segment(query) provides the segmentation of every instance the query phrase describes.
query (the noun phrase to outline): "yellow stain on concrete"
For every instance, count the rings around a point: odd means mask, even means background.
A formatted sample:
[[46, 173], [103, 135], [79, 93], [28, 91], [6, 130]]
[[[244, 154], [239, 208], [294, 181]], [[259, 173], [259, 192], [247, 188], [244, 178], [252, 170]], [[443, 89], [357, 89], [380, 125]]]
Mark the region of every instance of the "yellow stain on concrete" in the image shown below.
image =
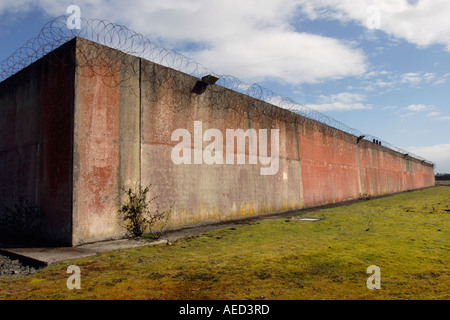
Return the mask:
[[178, 228], [223, 221], [242, 218], [252, 217], [260, 215], [262, 216], [270, 213], [286, 211], [303, 208], [302, 200], [294, 196], [288, 198], [282, 198], [278, 204], [273, 201], [265, 201], [261, 200], [257, 202], [243, 202], [239, 204], [233, 204], [229, 210], [225, 211], [216, 206], [210, 207], [205, 203], [201, 203], [198, 208], [194, 210], [190, 210], [186, 208], [177, 208], [172, 210], [164, 227], [168, 229], [176, 229]]

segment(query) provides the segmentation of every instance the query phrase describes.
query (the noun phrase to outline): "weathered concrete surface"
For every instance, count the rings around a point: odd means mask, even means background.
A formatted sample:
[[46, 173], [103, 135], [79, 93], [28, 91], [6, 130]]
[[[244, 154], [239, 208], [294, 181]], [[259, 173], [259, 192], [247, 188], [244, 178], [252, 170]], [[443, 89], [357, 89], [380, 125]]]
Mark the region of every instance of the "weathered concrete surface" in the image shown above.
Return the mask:
[[[139, 183], [152, 185], [150, 197], [156, 196], [160, 210], [172, 209], [167, 227], [173, 229], [259, 215], [356, 199], [362, 195], [379, 195], [426, 187], [434, 185], [434, 168], [428, 164], [364, 140], [358, 142], [356, 137], [312, 120], [216, 85], [210, 85], [200, 94], [194, 91], [198, 78], [105, 47], [78, 37], [55, 52], [66, 67], [44, 60], [33, 65], [0, 84], [0, 178], [11, 186], [0, 185], [0, 192], [10, 196], [22, 195], [35, 200], [45, 212], [45, 236], [74, 246], [86, 243], [123, 237], [125, 233], [117, 214], [121, 201], [120, 190]], [[210, 142], [194, 143], [196, 120], [202, 123], [200, 138], [209, 129], [217, 129], [226, 138], [226, 129], [267, 129], [269, 137], [271, 130], [279, 130], [279, 167], [275, 175], [262, 175], [260, 169], [267, 166], [258, 162], [251, 165], [250, 158], [254, 153], [246, 140], [245, 164], [206, 164], [200, 153]], [[185, 129], [192, 134], [190, 148], [194, 159], [199, 153], [201, 164], [174, 164], [171, 157], [173, 148], [180, 141], [172, 141], [171, 136], [176, 129]], [[236, 149], [228, 151], [235, 161], [241, 152]], [[227, 156], [226, 143], [223, 139], [223, 159]], [[269, 140], [268, 151], [276, 148]]]
[[302, 174], [301, 178], [303, 185], [304, 195], [304, 206], [311, 206], [342, 201], [358, 198], [359, 194], [358, 177], [358, 167], [356, 155], [357, 146], [353, 137], [341, 131], [327, 127], [324, 125], [308, 121], [302, 126], [300, 134], [300, 147], [302, 167]]
[[[142, 138], [141, 171], [143, 185], [152, 184], [152, 193], [156, 195], [161, 209], [172, 208], [169, 224], [172, 228], [267, 213], [282, 210], [298, 208], [302, 207], [302, 200], [298, 146], [296, 142], [297, 126], [293, 123], [288, 123], [292, 118], [274, 118], [263, 115], [267, 110], [276, 108], [263, 102], [254, 103], [249, 97], [215, 86], [200, 96], [191, 92], [198, 79], [146, 61], [142, 61], [142, 110], [141, 114]], [[178, 142], [171, 141], [171, 133], [180, 127], [194, 134], [194, 121], [203, 121], [203, 132], [209, 128], [217, 129], [225, 135], [227, 129], [241, 129], [245, 131], [249, 128], [262, 129], [281, 128], [279, 172], [272, 176], [262, 176], [260, 172], [261, 164], [249, 164], [247, 147], [245, 164], [205, 164], [175, 165], [171, 158], [171, 151]], [[201, 149], [205, 148], [208, 143], [202, 142]], [[223, 150], [227, 150], [224, 142]], [[195, 147], [192, 141], [193, 153]]]
[[44, 222], [42, 226], [42, 231], [46, 239], [70, 245], [72, 230], [72, 156], [73, 142], [74, 82], [74, 40], [48, 55], [43, 68], [41, 83], [40, 108], [41, 116], [40, 137], [39, 174], [39, 206], [44, 215]]
[[71, 181], [72, 169], [71, 161], [72, 151], [73, 88], [74, 72], [73, 64], [74, 52], [74, 41], [71, 41], [4, 81], [0, 85], [0, 209], [6, 206], [12, 207], [20, 197], [25, 197], [29, 202], [39, 205], [43, 214], [41, 236], [49, 240], [71, 244], [71, 205], [72, 185]]
[[121, 68], [121, 64], [116, 61], [115, 50], [108, 53], [108, 49], [82, 39], [77, 40], [77, 67], [75, 91], [74, 142], [74, 169], [73, 182], [74, 186], [73, 217], [73, 244], [102, 240], [106, 238], [116, 238], [124, 236], [124, 229], [119, 226], [117, 211], [120, 204], [120, 189], [132, 183], [138, 183], [140, 170], [139, 161], [140, 150], [139, 137], [139, 113], [139, 76], [132, 71], [139, 69], [139, 59], [121, 54], [121, 63], [131, 68]]

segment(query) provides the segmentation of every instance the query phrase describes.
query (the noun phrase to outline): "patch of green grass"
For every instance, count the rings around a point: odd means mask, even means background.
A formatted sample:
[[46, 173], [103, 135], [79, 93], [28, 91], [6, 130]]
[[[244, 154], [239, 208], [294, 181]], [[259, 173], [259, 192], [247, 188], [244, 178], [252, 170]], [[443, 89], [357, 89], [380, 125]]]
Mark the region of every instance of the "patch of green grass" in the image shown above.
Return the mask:
[[[315, 222], [284, 219], [272, 219], [221, 229], [179, 240], [169, 245], [161, 245], [106, 252], [87, 258], [68, 261], [50, 266], [29, 277], [16, 278], [0, 277], [0, 299], [244, 299], [363, 299], [448, 299], [450, 284], [449, 254], [450, 244], [449, 218], [450, 208], [450, 187], [437, 187], [356, 203], [352, 205], [312, 211], [306, 215], [325, 219]], [[66, 288], [67, 267], [74, 264], [81, 268], [81, 290], [70, 290]], [[381, 290], [367, 290], [366, 282], [369, 275], [366, 271], [369, 265], [378, 265], [381, 271]]]

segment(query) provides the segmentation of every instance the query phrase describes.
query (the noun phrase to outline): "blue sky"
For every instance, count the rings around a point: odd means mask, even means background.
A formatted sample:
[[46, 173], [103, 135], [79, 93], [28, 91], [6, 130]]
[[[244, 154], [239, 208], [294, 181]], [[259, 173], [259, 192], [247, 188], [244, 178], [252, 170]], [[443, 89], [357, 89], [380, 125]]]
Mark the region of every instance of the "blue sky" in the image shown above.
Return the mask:
[[27, 41], [37, 35], [47, 21], [66, 14], [67, 6], [75, 4], [80, 7], [82, 17], [88, 19], [107, 19], [143, 34], [161, 45], [178, 51], [220, 74], [230, 74], [248, 83], [259, 83], [273, 91], [326, 114], [349, 126], [382, 139], [436, 163], [436, 172], [450, 172], [450, 1], [446, 0], [313, 0], [188, 0], [131, 0], [127, 1], [111, 0], [76, 1], [28, 0], [6, 1], [0, 0], [0, 60], [4, 59]]

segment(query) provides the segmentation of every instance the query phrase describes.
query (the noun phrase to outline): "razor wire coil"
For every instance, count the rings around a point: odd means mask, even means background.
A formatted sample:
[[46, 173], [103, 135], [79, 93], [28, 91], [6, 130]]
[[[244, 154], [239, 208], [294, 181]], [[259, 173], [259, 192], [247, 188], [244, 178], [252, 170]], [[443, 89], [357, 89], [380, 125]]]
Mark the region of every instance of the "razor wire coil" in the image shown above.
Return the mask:
[[[81, 29], [71, 29], [67, 27], [67, 16], [60, 16], [46, 24], [35, 38], [29, 40], [21, 47], [16, 50], [7, 58], [0, 63], [0, 82], [1, 82], [48, 54], [65, 43], [76, 37], [81, 37], [127, 54], [139, 57], [170, 68], [199, 78], [203, 76], [215, 73], [194, 60], [173, 50], [161, 47], [143, 35], [121, 25], [105, 20], [81, 18]], [[217, 84], [221, 86], [248, 96], [277, 106], [310, 119], [368, 141], [377, 141], [387, 148], [435, 166], [433, 162], [427, 160], [408, 151], [404, 150], [374, 136], [350, 127], [335, 119], [318, 111], [298, 103], [287, 97], [278, 94], [258, 84], [248, 84], [233, 76], [227, 75], [217, 75], [219, 79]]]

